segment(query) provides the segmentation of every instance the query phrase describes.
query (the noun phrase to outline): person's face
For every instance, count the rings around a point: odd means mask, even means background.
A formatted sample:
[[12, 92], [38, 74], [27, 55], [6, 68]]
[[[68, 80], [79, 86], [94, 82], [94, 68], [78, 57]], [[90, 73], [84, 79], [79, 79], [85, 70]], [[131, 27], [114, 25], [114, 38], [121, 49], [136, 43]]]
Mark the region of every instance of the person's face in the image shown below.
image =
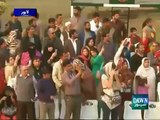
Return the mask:
[[36, 67], [40, 67], [41, 63], [41, 60], [40, 59], [37, 59], [33, 60], [33, 66]]
[[88, 44], [90, 47], [93, 46], [94, 46], [94, 41], [95, 40], [91, 39]]
[[145, 60], [143, 64], [144, 67], [147, 68], [149, 67], [149, 60]]
[[78, 38], [78, 33], [76, 31], [73, 35], [73, 39], [74, 39]]
[[149, 23], [148, 21], [148, 26], [153, 26], [153, 22], [151, 20]]
[[111, 26], [109, 22], [105, 22], [103, 26], [106, 27], [110, 27]]
[[74, 9], [74, 13], [73, 11], [74, 16], [77, 16], [79, 12], [77, 9]]
[[10, 65], [14, 65], [15, 59], [12, 57], [9, 58], [9, 63]]
[[52, 39], [56, 37], [55, 30], [51, 30], [52, 31], [49, 31], [48, 35], [50, 36], [48, 37]]
[[152, 52], [156, 52], [158, 49], [158, 44], [154, 43], [153, 42], [152, 48]]
[[62, 23], [63, 19], [62, 16], [59, 16], [57, 19], [58, 22], [61, 23]]
[[13, 20], [16, 20], [14, 21], [18, 20], [18, 17], [17, 16], [12, 16]]
[[48, 47], [48, 51], [51, 52], [53, 52], [53, 47]]
[[86, 23], [85, 28], [86, 31], [90, 31], [90, 23]]
[[128, 66], [127, 62], [124, 62], [123, 67], [123, 69], [127, 69], [128, 67]]
[[28, 69], [29, 70], [27, 66], [23, 66], [21, 69], [21, 72], [22, 76], [27, 76], [28, 72], [29, 73]]
[[106, 43], [110, 41], [110, 36], [111, 35], [107, 34], [106, 35], [104, 38], [104, 43]]
[[121, 17], [120, 16], [119, 14], [115, 14], [114, 17], [115, 20], [117, 20]]
[[145, 48], [144, 50], [144, 45], [140, 45], [138, 51], [140, 54], [144, 54]]
[[68, 72], [72, 71], [73, 67], [73, 65], [72, 64], [69, 64], [63, 68]]
[[83, 49], [82, 53], [84, 56], [88, 56], [88, 54], [89, 54], [87, 49]]
[[28, 33], [33, 35], [35, 32], [35, 28], [33, 27], [31, 27], [28, 32]]
[[70, 31], [71, 29], [71, 24], [70, 24], [66, 26], [67, 31]]
[[49, 25], [51, 28], [55, 28], [56, 27], [55, 22], [50, 22]]
[[95, 57], [97, 54], [95, 51], [91, 51], [91, 56]]
[[100, 17], [95, 17], [94, 20], [95, 22], [99, 22], [100, 21]]
[[63, 60], [68, 59], [70, 59], [70, 55], [68, 51], [67, 53], [63, 53], [63, 55], [61, 59]]
[[135, 30], [131, 33], [135, 35], [137, 34], [137, 31]]
[[32, 24], [32, 25], [36, 27], [37, 25], [36, 21], [34, 20]]

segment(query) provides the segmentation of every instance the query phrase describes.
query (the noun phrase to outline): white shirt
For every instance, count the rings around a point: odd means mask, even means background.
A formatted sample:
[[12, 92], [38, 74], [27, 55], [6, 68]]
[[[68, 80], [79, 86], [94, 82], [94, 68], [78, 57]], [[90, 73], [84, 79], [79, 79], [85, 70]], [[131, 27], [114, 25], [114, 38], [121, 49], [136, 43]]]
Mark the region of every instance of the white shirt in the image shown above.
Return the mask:
[[94, 21], [95, 20], [91, 20], [90, 22], [91, 30], [95, 32], [97, 35], [97, 31], [101, 28], [102, 24], [103, 23], [99, 22], [99, 27], [97, 29], [96, 24]]
[[[61, 40], [63, 47], [64, 45], [64, 37], [62, 33], [61, 32], [60, 39]], [[70, 33], [66, 31], [69, 39], [70, 39], [69, 34]]]
[[76, 55], [77, 53], [77, 45], [76, 41], [77, 39], [74, 40], [70, 39], [72, 43], [75, 53]]

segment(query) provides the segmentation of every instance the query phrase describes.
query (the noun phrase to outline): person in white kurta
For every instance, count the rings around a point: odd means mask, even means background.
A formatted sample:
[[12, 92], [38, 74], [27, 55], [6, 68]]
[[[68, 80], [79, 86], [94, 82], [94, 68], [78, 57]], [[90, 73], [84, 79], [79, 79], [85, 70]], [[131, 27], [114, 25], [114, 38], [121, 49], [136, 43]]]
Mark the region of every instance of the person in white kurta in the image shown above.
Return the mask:
[[[156, 85], [156, 77], [154, 69], [150, 66], [150, 63], [149, 58], [146, 57], [142, 59], [142, 63], [140, 67], [138, 69], [136, 73], [136, 76], [140, 76], [142, 78], [147, 78], [147, 85], [145, 85], [149, 87], [148, 88], [149, 101], [155, 101], [155, 97], [156, 91], [155, 93], [156, 89], [155, 90], [156, 86], [155, 83]], [[149, 61], [148, 66], [147, 68], [145, 65], [146, 63], [147, 65], [146, 61]], [[135, 79], [134, 82], [134, 87], [136, 83], [135, 84]]]

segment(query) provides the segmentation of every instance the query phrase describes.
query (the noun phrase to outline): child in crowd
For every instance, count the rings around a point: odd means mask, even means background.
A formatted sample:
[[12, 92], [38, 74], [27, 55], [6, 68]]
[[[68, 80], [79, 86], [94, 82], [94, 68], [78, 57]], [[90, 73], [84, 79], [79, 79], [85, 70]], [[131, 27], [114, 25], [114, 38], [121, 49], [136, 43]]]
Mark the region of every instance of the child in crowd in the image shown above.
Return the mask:
[[55, 104], [54, 100], [56, 95], [56, 90], [55, 85], [53, 81], [51, 76], [52, 72], [49, 66], [49, 69], [48, 67], [44, 67], [42, 70], [42, 75], [43, 77], [40, 81], [39, 79], [38, 86], [38, 97], [39, 101], [40, 113], [40, 119], [44, 119], [42, 120], [46, 119], [46, 113], [48, 114], [48, 118], [51, 119], [55, 119], [55, 115], [54, 117], [55, 111]]

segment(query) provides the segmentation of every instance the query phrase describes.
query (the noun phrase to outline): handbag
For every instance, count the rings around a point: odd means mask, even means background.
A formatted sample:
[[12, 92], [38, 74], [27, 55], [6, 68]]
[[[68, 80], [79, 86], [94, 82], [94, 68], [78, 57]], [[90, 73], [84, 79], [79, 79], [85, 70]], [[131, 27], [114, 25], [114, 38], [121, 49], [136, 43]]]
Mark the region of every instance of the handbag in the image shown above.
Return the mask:
[[15, 115], [17, 111], [17, 108], [13, 105], [12, 104], [9, 108], [6, 104], [6, 101], [5, 104], [1, 111], [1, 113], [5, 115], [5, 116], [9, 116], [10, 117]]
[[111, 104], [120, 104], [122, 100], [121, 96], [120, 95], [112, 96], [107, 95], [109, 94], [104, 94], [106, 95], [110, 98], [111, 102]]

